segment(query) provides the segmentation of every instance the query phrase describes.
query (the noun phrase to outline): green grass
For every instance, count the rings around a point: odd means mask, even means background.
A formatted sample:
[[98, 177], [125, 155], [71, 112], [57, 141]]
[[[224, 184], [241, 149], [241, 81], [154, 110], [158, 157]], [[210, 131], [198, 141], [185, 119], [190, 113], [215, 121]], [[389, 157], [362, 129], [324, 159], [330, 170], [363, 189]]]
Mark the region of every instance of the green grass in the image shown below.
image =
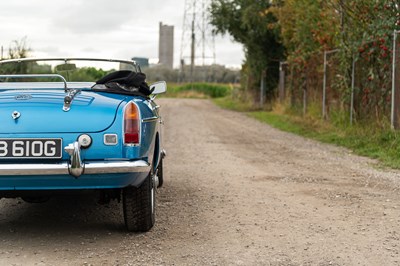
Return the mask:
[[168, 84], [168, 88], [165, 97], [170, 97], [191, 98], [215, 98], [224, 97], [231, 93], [232, 89], [230, 85], [225, 84], [203, 83], [195, 83], [191, 84], [185, 84], [181, 85], [173, 84]]
[[223, 108], [236, 111], [242, 112], [246, 112], [250, 110], [255, 110], [256, 108], [250, 103], [245, 102], [241, 101], [242, 102], [232, 100], [232, 98], [228, 96], [229, 97], [226, 97], [214, 99], [213, 100], [217, 105]]
[[372, 124], [350, 126], [337, 123], [330, 123], [310, 116], [304, 117], [284, 113], [259, 111], [249, 111], [243, 103], [236, 104], [231, 98], [227, 97], [214, 100], [215, 103], [223, 108], [239, 111], [248, 113], [247, 115], [281, 130], [289, 132], [319, 141], [349, 148], [356, 154], [366, 156], [372, 158], [377, 159], [385, 166], [400, 169], [400, 133], [392, 130], [388, 126], [384, 127]]

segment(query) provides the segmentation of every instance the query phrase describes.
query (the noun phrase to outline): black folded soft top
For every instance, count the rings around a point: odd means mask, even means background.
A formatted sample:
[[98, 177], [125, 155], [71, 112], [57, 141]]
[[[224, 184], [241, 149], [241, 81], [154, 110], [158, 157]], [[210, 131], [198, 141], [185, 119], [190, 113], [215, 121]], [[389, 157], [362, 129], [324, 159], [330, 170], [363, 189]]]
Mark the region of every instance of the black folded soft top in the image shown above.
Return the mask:
[[113, 93], [132, 95], [138, 95], [146, 97], [151, 94], [150, 88], [146, 82], [146, 76], [144, 73], [131, 71], [127, 70], [122, 70], [113, 72], [96, 81], [96, 85], [92, 87], [92, 90], [97, 91], [103, 91]]

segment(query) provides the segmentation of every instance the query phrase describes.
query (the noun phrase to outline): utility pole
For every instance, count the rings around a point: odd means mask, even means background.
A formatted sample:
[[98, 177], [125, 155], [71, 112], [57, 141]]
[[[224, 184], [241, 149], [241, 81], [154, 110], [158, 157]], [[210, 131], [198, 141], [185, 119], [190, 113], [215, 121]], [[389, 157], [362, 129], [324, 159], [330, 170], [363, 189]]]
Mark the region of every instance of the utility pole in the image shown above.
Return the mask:
[[[190, 59], [190, 82], [193, 82], [195, 77], [195, 66], [198, 65], [206, 66], [215, 63], [215, 47], [214, 40], [209, 20], [209, 14], [208, 9], [211, 3], [211, 0], [185, 0], [183, 27], [182, 28], [182, 39], [181, 44], [180, 59], [185, 61]], [[182, 67], [181, 71], [181, 75], [184, 76], [184, 70]], [[203, 80], [207, 80], [205, 76]]]
[[192, 25], [191, 42], [191, 58], [190, 75], [190, 82], [192, 85], [193, 81], [193, 77], [195, 61], [195, 45], [196, 41], [195, 28], [195, 22], [196, 14], [194, 11], [193, 16]]
[[3, 46], [1, 46], [0, 60], [3, 60], [3, 53], [4, 51]]

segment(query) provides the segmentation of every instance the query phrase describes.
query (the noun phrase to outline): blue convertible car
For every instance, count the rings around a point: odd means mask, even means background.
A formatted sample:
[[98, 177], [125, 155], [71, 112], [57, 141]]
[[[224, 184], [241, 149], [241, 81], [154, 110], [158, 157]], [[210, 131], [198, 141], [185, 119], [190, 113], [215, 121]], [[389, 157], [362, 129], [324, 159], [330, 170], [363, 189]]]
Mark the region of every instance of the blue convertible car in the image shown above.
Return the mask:
[[19, 197], [28, 202], [43, 202], [53, 195], [81, 190], [94, 190], [99, 192], [100, 202], [106, 203], [114, 199], [122, 202], [125, 225], [129, 231], [148, 231], [153, 227], [155, 220], [155, 191], [163, 182], [162, 162], [165, 154], [162, 144], [162, 122], [159, 107], [154, 101], [155, 96], [166, 91], [166, 83], [161, 81], [147, 86], [145, 76], [135, 62], [127, 60], [116, 60], [73, 58], [53, 58], [49, 59], [21, 59], [0, 61], [0, 197], [8, 198]]

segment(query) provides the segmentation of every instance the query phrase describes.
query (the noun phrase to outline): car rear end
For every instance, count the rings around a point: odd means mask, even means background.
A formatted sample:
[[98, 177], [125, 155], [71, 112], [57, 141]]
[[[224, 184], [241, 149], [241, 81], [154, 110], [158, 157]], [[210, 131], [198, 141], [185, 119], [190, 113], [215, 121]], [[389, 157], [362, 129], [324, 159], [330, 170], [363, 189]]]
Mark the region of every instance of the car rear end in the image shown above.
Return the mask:
[[1, 111], [0, 120], [0, 190], [10, 191], [37, 190], [100, 189], [119, 188], [131, 185], [139, 185], [150, 171], [150, 164], [148, 160], [148, 150], [142, 147], [150, 145], [151, 139], [141, 135], [141, 131], [154, 132], [154, 128], [148, 128], [148, 124], [141, 125], [139, 105], [148, 112], [143, 104], [144, 99], [104, 93], [96, 93], [83, 90], [74, 100], [70, 110], [66, 112], [62, 110], [65, 93], [59, 90], [17, 90], [0, 92]]

